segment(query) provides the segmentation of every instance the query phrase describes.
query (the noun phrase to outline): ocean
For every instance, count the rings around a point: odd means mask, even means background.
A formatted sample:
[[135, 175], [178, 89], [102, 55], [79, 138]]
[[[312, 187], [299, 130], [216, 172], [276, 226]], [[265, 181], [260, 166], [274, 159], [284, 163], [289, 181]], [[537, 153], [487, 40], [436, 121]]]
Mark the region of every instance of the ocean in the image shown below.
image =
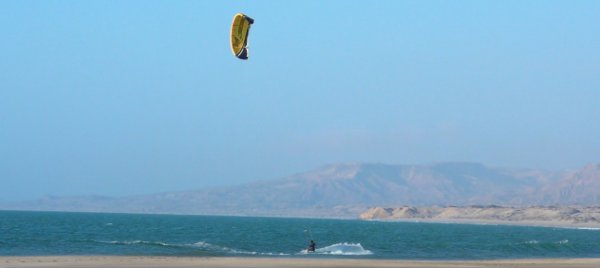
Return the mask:
[[[354, 220], [210, 216], [153, 215], [137, 214], [84, 213], [0, 211], [0, 256], [65, 255], [110, 255], [189, 256], [294, 257], [391, 259], [458, 260], [532, 258], [545, 258], [600, 257], [600, 230], [591, 228], [581, 229], [517, 226], [366, 221]], [[312, 238], [317, 244], [316, 253], [307, 253], [305, 249]]]

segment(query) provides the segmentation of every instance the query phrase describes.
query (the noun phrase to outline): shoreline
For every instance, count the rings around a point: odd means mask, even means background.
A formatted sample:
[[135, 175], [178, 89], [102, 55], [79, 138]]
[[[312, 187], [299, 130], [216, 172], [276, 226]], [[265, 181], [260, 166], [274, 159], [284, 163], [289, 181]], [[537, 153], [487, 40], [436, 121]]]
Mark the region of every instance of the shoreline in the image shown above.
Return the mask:
[[312, 258], [258, 258], [236, 257], [182, 257], [148, 256], [26, 256], [22, 257], [12, 256], [1, 256], [0, 261], [0, 266], [5, 268], [78, 267], [94, 268], [109, 267], [123, 268], [134, 267], [167, 268], [190, 268], [194, 267], [217, 268], [268, 267], [339, 267], [351, 267], [355, 268], [368, 267], [412, 267], [416, 268], [431, 267], [452, 267], [456, 268], [479, 267], [506, 267], [521, 268], [562, 267], [583, 268], [600, 267], [600, 258], [559, 258], [537, 259], [510, 259], [488, 260], [394, 260], [354, 259]]
[[447, 224], [483, 225], [510, 226], [557, 228], [587, 230], [600, 230], [600, 224], [584, 224], [568, 223], [545, 221], [502, 221], [496, 220], [474, 219], [358, 219], [364, 221], [392, 222], [415, 223]]
[[562, 206], [531, 206], [525, 207], [488, 205], [490, 206], [442, 206], [420, 207], [412, 206], [390, 207], [373, 207], [360, 214], [359, 218], [363, 220], [374, 220], [408, 222], [454, 223], [461, 224], [483, 224], [550, 227], [575, 228], [600, 229], [600, 207]]
[[130, 212], [115, 212], [93, 211], [73, 211], [51, 210], [8, 210], [0, 209], [0, 212], [31, 212], [35, 213], [39, 212], [58, 213], [73, 213], [96, 214], [142, 215], [184, 216], [216, 217], [267, 218], [278, 218], [328, 220], [359, 221], [396, 222], [419, 223], [452, 224], [487, 225], [517, 226], [536, 227], [557, 228], [591, 230], [600, 230], [600, 223], [575, 223], [560, 221], [530, 221], [526, 220], [522, 221], [493, 220], [487, 219], [453, 219], [431, 218], [382, 218], [362, 219], [359, 217], [319, 217], [297, 216], [267, 215], [244, 215], [214, 214], [182, 214]]

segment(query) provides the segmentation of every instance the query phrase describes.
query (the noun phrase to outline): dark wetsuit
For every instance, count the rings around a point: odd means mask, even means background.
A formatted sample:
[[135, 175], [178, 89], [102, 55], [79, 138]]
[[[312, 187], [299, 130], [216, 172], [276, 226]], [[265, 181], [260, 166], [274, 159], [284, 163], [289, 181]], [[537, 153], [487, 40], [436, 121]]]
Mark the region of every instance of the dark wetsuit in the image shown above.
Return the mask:
[[313, 252], [315, 251], [316, 245], [314, 241], [312, 240], [311, 240], [307, 250], [309, 252]]

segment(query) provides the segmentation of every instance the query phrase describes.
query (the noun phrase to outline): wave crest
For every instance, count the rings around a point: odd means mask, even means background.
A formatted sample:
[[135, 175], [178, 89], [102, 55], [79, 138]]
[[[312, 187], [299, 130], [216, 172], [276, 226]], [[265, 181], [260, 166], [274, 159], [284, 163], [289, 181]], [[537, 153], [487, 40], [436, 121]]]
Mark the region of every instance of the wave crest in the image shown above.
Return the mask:
[[[352, 243], [344, 242], [342, 243], [338, 243], [334, 244], [321, 248], [317, 248], [314, 253], [318, 254], [331, 255], [352, 255], [356, 256], [365, 255], [371, 255], [373, 254], [370, 250], [364, 249], [360, 243]], [[308, 254], [307, 250], [304, 250], [299, 253], [302, 254]]]
[[213, 251], [225, 253], [230, 254], [255, 255], [280, 256], [288, 255], [290, 254], [280, 253], [262, 252], [250, 251], [235, 249], [223, 246], [214, 245], [203, 241], [200, 241], [193, 244], [191, 244], [191, 246], [209, 250], [209, 251]]
[[181, 247], [182, 245], [164, 243], [162, 242], [149, 241], [139, 240], [133, 240], [129, 241], [96, 241], [96, 242], [108, 244], [121, 245], [147, 245], [154, 246], [173, 247]]

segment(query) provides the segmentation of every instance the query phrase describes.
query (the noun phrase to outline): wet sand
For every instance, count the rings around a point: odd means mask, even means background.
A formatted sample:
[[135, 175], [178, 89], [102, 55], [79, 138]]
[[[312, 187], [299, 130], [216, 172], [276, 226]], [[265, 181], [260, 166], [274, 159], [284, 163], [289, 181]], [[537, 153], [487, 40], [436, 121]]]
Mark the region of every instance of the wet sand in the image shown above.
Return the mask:
[[139, 267], [162, 268], [193, 268], [203, 267], [207, 268], [278, 267], [337, 267], [366, 267], [401, 267], [405, 268], [442, 267], [467, 268], [481, 267], [546, 268], [564, 267], [577, 268], [600, 268], [600, 259], [522, 259], [479, 261], [426, 261], [404, 260], [378, 260], [356, 259], [289, 258], [240, 258], [218, 257], [159, 257], [137, 256], [39, 256], [34, 257], [0, 257], [0, 267], [5, 268], [75, 267], [82, 268], [100, 268], [106, 267], [129, 268]]

